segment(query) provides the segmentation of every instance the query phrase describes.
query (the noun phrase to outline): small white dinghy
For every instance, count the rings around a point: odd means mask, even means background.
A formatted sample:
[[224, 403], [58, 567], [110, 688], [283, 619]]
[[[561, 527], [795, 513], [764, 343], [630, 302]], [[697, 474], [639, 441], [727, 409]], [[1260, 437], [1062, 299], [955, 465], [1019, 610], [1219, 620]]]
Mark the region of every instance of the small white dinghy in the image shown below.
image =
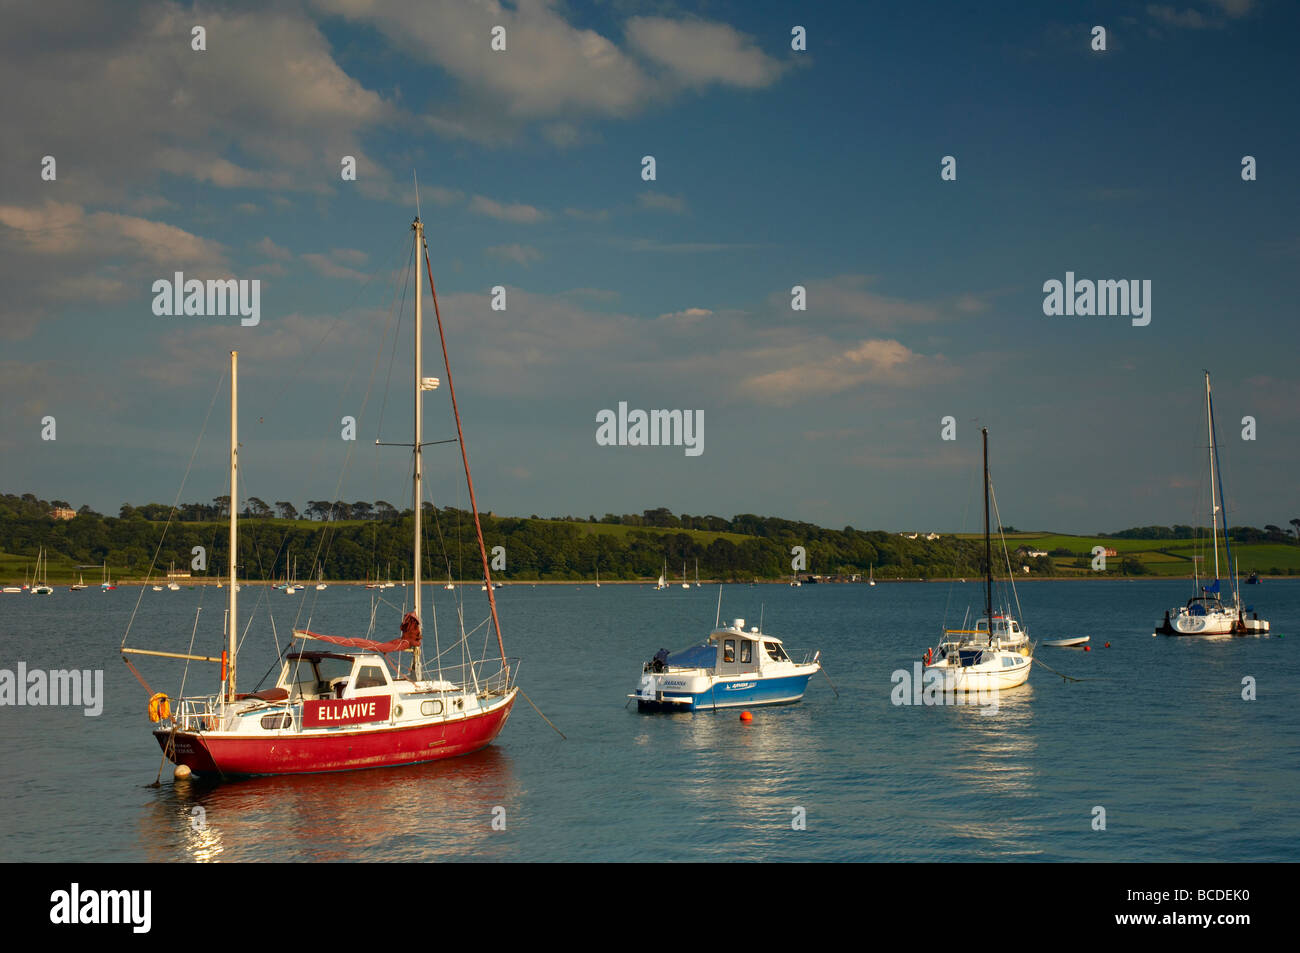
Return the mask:
[[1089, 642], [1090, 638], [1088, 635], [1054, 640], [1046, 640], [1041, 643], [1046, 646], [1057, 647], [1077, 647]]

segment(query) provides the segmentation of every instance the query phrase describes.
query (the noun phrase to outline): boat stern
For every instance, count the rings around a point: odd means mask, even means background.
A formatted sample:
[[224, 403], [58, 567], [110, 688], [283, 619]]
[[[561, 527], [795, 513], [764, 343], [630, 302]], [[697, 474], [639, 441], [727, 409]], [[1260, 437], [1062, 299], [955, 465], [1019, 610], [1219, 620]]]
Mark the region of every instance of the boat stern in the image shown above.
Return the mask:
[[661, 712], [687, 712], [695, 710], [697, 681], [708, 681], [704, 676], [667, 672], [657, 673], [648, 671], [643, 673], [634, 692], [628, 697], [637, 699], [638, 711]]

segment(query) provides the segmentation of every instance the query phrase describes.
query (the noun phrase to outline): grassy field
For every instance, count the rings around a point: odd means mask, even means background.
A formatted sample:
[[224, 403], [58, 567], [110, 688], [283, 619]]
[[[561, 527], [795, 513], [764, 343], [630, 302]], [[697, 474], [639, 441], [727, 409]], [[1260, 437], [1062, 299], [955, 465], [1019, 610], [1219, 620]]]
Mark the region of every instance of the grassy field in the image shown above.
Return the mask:
[[[79, 570], [71, 559], [54, 554], [50, 556], [47, 576], [51, 585], [69, 585], [76, 582], [79, 574], [83, 576], [87, 585], [98, 585], [101, 580], [101, 571], [99, 565]], [[35, 556], [26, 556], [0, 552], [0, 579], [10, 584], [29, 578], [35, 566], [36, 560]]]
[[[1116, 550], [1120, 559], [1126, 556], [1133, 556], [1154, 574], [1162, 576], [1191, 576], [1193, 572], [1193, 555], [1203, 555], [1202, 566], [1209, 566], [1212, 575], [1213, 554], [1205, 540], [1151, 540], [1077, 536], [1043, 533], [1017, 533], [1007, 535], [1008, 547], [1025, 546], [1050, 552], [1057, 549], [1067, 549], [1074, 553], [1090, 553], [1095, 546]], [[1286, 574], [1300, 574], [1300, 547], [1276, 543], [1234, 544], [1233, 553], [1242, 576], [1252, 571], [1268, 574], [1275, 568]], [[1080, 571], [1073, 566], [1076, 557], [1053, 557], [1053, 563], [1060, 572]], [[1220, 553], [1221, 568], [1226, 566], [1226, 553], [1221, 544]], [[963, 538], [978, 538], [981, 534], [961, 534]], [[1228, 569], [1222, 568], [1220, 573], [1226, 577]]]

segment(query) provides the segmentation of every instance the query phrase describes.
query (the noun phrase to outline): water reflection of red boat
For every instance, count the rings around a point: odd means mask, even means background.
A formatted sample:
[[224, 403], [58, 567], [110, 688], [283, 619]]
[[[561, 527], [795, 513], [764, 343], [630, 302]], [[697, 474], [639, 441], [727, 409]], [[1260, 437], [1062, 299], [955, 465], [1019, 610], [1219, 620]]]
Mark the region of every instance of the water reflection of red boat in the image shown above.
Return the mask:
[[515, 812], [493, 826], [498, 813], [519, 801], [521, 792], [510, 753], [497, 745], [454, 759], [349, 775], [346, 785], [327, 773], [251, 777], [234, 784], [190, 780], [161, 788], [138, 815], [138, 840], [147, 862], [204, 861], [311, 861], [504, 859], [514, 843], [500, 834], [515, 827]]

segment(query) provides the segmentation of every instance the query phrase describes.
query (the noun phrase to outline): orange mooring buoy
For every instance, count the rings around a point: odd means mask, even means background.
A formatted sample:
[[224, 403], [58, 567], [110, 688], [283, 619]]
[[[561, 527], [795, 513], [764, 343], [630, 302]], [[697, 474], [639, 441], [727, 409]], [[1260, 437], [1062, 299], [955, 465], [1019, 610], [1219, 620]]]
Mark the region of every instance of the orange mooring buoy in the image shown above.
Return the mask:
[[740, 721], [747, 723], [752, 721], [753, 717], [751, 712], [747, 710], [740, 712]]

